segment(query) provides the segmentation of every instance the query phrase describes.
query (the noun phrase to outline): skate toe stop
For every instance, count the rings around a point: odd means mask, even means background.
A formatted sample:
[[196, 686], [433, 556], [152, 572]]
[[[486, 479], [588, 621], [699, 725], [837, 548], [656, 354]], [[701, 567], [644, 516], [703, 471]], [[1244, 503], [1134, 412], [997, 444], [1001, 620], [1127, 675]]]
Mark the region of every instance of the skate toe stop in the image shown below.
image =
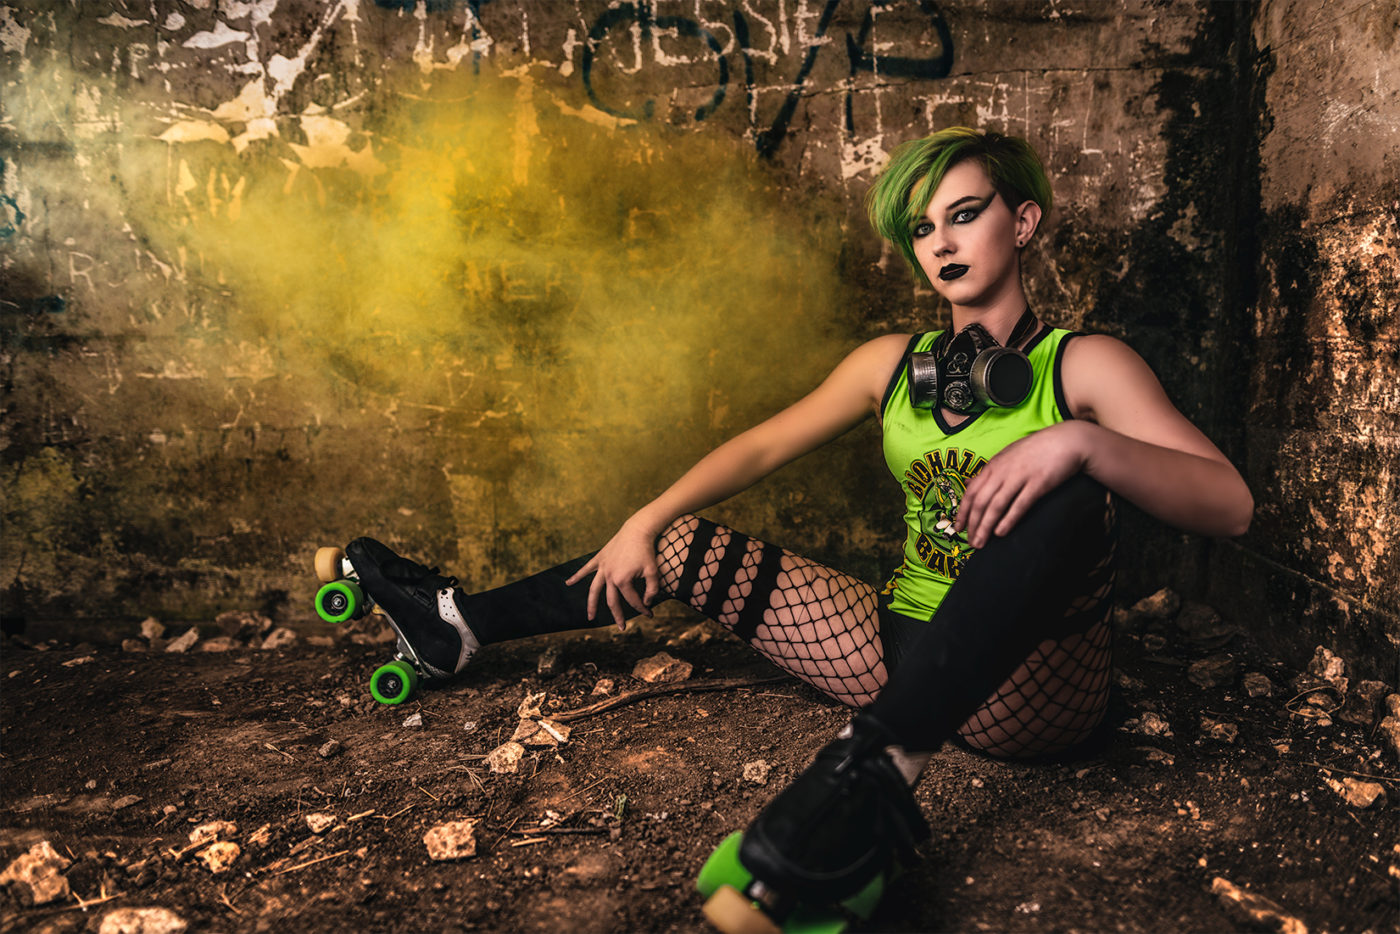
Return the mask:
[[782, 929], [760, 910], [746, 897], [731, 886], [725, 885], [717, 889], [706, 902], [703, 908], [704, 917], [716, 928], [726, 934], [783, 934]]

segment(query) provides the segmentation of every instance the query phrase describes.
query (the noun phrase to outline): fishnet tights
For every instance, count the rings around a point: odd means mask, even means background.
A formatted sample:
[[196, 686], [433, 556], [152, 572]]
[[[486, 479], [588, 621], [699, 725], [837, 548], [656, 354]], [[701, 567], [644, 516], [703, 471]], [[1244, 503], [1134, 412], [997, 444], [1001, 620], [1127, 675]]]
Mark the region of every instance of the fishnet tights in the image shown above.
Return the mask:
[[[849, 707], [863, 708], [877, 697], [888, 676], [879, 631], [877, 591], [866, 583], [811, 560], [693, 516], [681, 516], [658, 539], [658, 564], [662, 589], [735, 632], [780, 667]], [[1069, 601], [1059, 630], [1069, 635], [1045, 640], [959, 729], [959, 736], [973, 747], [998, 757], [1027, 756], [1060, 751], [1085, 738], [1101, 719], [1106, 708], [1111, 658], [1111, 630], [1106, 619], [1113, 580], [1114, 516], [1111, 496], [1105, 514], [1105, 548], [1101, 559]], [[768, 591], [753, 603], [756, 584]], [[701, 536], [702, 555], [691, 554]], [[743, 551], [731, 555], [734, 544]]]

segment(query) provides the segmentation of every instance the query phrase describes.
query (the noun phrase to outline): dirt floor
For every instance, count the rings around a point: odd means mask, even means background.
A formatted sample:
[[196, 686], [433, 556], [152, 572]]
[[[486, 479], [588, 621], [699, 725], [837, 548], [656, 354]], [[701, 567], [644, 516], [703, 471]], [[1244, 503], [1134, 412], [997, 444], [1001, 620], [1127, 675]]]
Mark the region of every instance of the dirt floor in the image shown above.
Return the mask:
[[[162, 907], [198, 931], [704, 931], [693, 878], [712, 847], [751, 817], [847, 719], [847, 712], [791, 679], [707, 692], [694, 690], [712, 679], [766, 678], [775, 670], [711, 624], [678, 617], [619, 635], [600, 630], [487, 648], [460, 679], [388, 708], [370, 699], [366, 677], [388, 655], [371, 622], [334, 634], [305, 625], [289, 648], [261, 649], [269, 622], [235, 614], [200, 628], [201, 642], [185, 653], [162, 650], [185, 626], [147, 644], [130, 624], [126, 648], [34, 631], [8, 636], [3, 644], [3, 738], [0, 867], [48, 842], [68, 892], [37, 906], [27, 883], [0, 885], [2, 931], [96, 931], [117, 908]], [[1400, 920], [1400, 769], [1378, 749], [1374, 727], [1341, 719], [1339, 683], [1311, 685], [1256, 653], [1234, 628], [1188, 610], [1175, 620], [1122, 614], [1114, 702], [1100, 740], [1067, 760], [1000, 763], [951, 746], [937, 755], [917, 793], [934, 831], [921, 860], [897, 880], [867, 930], [1212, 931], [1232, 930], [1395, 931]], [[528, 749], [514, 774], [491, 772], [484, 757], [515, 734], [522, 700], [543, 690], [543, 711], [573, 731], [562, 746]], [[647, 685], [631, 677], [637, 662], [663, 651], [693, 664], [691, 677], [661, 694], [593, 714], [563, 715]], [[423, 838], [436, 824], [475, 819], [476, 856], [450, 861], [431, 860]], [[216, 820], [239, 853], [227, 870], [211, 872], [209, 844], [191, 845], [191, 831]], [[1385, 792], [1366, 809], [1343, 801], [1346, 777]], [[1216, 879], [1263, 898], [1249, 922]], [[593, 693], [601, 678], [613, 681], [611, 695]]]

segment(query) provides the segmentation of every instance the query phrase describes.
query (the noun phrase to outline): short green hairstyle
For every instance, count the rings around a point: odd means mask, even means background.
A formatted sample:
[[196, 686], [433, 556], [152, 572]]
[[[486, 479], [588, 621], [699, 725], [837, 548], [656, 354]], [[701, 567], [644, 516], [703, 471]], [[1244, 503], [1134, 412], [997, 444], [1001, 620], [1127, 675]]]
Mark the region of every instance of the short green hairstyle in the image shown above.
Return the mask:
[[921, 217], [947, 170], [968, 159], [979, 160], [1003, 200], [1013, 211], [1026, 201], [1034, 201], [1047, 216], [1052, 206], [1051, 187], [1039, 156], [1027, 141], [1019, 137], [961, 127], [949, 127], [923, 138], [902, 143], [893, 152], [889, 162], [867, 194], [866, 205], [871, 224], [880, 235], [898, 246], [920, 283], [931, 284], [914, 256], [912, 234], [916, 219]]

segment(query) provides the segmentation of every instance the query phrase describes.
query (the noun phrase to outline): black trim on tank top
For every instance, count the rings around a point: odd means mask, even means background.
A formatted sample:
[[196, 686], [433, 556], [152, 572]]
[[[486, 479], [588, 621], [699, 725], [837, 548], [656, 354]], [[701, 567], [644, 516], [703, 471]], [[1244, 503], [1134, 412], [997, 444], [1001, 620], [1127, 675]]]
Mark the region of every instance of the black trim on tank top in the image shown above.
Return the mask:
[[1066, 421], [1074, 419], [1065, 395], [1062, 378], [1062, 361], [1066, 348], [1072, 339], [1081, 336], [1082, 332], [1073, 331], [1065, 335], [1057, 348], [1052, 370], [1054, 398], [1061, 417]]
[[880, 416], [883, 421], [890, 400], [901, 376], [905, 372], [907, 359], [914, 349], [928, 332], [921, 332], [913, 335], [900, 358], [898, 363], [888, 383], [882, 398], [879, 410]]
[[[933, 411], [937, 425], [945, 435], [953, 435], [962, 431], [979, 419], [990, 407], [976, 413], [956, 426], [952, 426], [947, 422], [941, 406], [936, 406]], [[1042, 340], [1054, 330], [1048, 325], [1042, 325], [1041, 329], [1028, 341], [1022, 352], [1028, 356]]]

